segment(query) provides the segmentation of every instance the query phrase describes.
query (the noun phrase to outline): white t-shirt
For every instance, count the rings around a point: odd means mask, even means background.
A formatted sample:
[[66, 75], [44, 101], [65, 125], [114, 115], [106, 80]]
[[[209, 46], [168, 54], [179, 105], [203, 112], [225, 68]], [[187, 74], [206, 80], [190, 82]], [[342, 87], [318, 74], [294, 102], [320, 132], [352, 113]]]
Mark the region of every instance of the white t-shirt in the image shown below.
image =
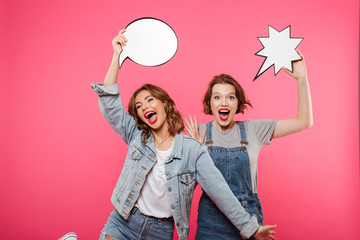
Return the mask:
[[139, 209], [142, 214], [159, 218], [167, 218], [173, 216], [170, 207], [170, 203], [164, 165], [166, 160], [168, 159], [172, 151], [173, 146], [167, 150], [163, 151], [157, 149], [157, 161], [150, 172], [148, 174], [145, 182], [143, 186], [139, 197], [135, 205]]

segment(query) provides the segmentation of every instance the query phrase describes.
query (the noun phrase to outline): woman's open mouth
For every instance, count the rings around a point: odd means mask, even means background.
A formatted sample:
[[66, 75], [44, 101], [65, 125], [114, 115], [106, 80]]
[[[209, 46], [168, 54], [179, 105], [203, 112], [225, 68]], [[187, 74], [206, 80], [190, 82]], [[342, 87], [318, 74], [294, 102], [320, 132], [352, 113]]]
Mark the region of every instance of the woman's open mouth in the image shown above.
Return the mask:
[[219, 108], [218, 114], [219, 112], [219, 116], [222, 121], [226, 121], [229, 117], [230, 111], [229, 109], [221, 108], [220, 110]]
[[157, 120], [157, 113], [154, 111], [147, 111], [144, 115], [144, 116], [150, 124], [154, 124]]

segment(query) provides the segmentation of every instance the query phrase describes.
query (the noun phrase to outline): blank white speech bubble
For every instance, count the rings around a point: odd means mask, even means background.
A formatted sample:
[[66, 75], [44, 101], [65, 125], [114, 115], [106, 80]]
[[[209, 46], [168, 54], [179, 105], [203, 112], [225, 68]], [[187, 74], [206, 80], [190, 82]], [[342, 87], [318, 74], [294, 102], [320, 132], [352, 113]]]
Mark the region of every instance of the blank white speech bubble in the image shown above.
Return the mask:
[[144, 66], [157, 66], [168, 62], [176, 53], [178, 46], [178, 42], [176, 34], [170, 26], [161, 20], [154, 18], [140, 18], [132, 22], [126, 27], [126, 31], [124, 34], [128, 41], [126, 46], [124, 46], [119, 58], [119, 66], [121, 67], [122, 63], [128, 58], [137, 63]]

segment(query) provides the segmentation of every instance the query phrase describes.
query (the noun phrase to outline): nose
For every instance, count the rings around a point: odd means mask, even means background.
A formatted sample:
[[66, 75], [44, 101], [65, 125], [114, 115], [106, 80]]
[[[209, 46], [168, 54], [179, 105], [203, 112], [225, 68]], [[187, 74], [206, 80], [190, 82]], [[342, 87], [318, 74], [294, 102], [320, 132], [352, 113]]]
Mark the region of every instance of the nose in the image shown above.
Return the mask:
[[144, 102], [141, 107], [142, 111], [145, 112], [146, 111], [148, 107], [148, 103], [146, 102]]
[[221, 102], [221, 106], [227, 106], [228, 104], [228, 102], [226, 98], [222, 98]]

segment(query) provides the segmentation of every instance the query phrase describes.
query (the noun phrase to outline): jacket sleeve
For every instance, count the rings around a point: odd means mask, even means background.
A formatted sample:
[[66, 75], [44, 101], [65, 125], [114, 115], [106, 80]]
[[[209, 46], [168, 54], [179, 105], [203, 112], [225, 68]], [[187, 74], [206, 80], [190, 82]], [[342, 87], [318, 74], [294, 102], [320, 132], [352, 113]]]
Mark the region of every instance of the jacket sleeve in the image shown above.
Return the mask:
[[119, 135], [123, 138], [128, 145], [135, 136], [141, 132], [136, 126], [136, 123], [134, 119], [130, 114], [126, 112], [121, 100], [117, 83], [111, 86], [105, 87], [100, 83], [92, 83], [91, 86], [94, 91], [99, 95], [99, 107], [102, 114], [110, 125], [115, 131]]
[[232, 192], [227, 183], [223, 177], [221, 173], [214, 164], [205, 146], [200, 146], [199, 151], [198, 157], [196, 163], [196, 175], [197, 181], [201, 187], [216, 205], [224, 214], [234, 225], [239, 230], [242, 237], [246, 239], [252, 236], [257, 230], [259, 226], [258, 222], [256, 217], [248, 214], [235, 196]]

